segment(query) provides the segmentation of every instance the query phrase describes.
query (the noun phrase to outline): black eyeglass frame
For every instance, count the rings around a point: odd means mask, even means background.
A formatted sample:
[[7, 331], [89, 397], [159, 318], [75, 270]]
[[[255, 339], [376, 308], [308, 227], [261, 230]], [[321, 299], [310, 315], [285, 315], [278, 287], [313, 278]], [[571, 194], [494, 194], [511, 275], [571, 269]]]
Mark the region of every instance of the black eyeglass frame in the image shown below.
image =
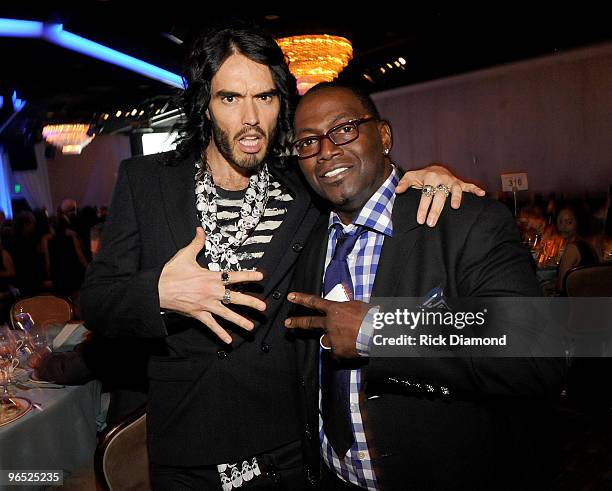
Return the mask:
[[[342, 146], [352, 142], [359, 138], [359, 125], [378, 119], [373, 116], [367, 116], [363, 118], [349, 120], [334, 126], [325, 133], [321, 135], [312, 135], [293, 141], [292, 148], [300, 161], [301, 160], [313, 157], [319, 154], [322, 147], [321, 143], [323, 139], [327, 138], [335, 145]], [[356, 136], [350, 140], [338, 143], [330, 136], [330, 134], [347, 125], [353, 126], [356, 131]], [[318, 148], [316, 152], [305, 156], [300, 156], [297, 147], [300, 143], [309, 140], [313, 139], [318, 141]]]

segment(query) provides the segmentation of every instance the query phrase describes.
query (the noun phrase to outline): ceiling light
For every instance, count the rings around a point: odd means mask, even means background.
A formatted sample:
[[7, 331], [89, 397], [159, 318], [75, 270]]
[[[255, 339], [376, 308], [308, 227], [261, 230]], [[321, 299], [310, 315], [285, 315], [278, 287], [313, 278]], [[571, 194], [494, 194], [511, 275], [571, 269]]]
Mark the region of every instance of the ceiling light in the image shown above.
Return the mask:
[[91, 134], [90, 125], [84, 124], [60, 124], [58, 125], [48, 125], [44, 127], [42, 133], [44, 138], [47, 143], [57, 148], [61, 149], [63, 154], [80, 154], [83, 148], [89, 144], [94, 139], [95, 135]]
[[42, 39], [59, 46], [121, 67], [178, 88], [184, 88], [183, 80], [181, 76], [141, 60], [64, 30], [63, 25], [58, 23], [47, 23], [14, 19], [0, 18], [0, 37], [21, 37]]
[[352, 58], [353, 54], [352, 44], [348, 39], [341, 37], [324, 34], [322, 35], [305, 35], [280, 38], [277, 42], [288, 59], [289, 69], [297, 80], [298, 90], [301, 96], [317, 83], [334, 80]]
[[173, 35], [173, 34], [162, 32], [161, 35], [170, 41], [178, 45], [180, 45], [184, 44], [184, 41], [176, 36]]

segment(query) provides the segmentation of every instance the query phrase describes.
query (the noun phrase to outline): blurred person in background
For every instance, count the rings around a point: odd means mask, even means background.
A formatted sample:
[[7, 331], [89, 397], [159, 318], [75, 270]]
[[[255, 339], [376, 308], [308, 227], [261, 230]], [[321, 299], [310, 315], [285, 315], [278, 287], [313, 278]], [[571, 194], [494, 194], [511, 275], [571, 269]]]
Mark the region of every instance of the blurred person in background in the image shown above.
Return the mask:
[[573, 241], [576, 238], [578, 229], [578, 223], [577, 219], [576, 214], [571, 207], [565, 205], [560, 211], [557, 217], [557, 231], [568, 243]]
[[15, 277], [16, 276], [15, 267], [10, 253], [2, 246], [2, 242], [0, 240], [0, 323], [4, 323], [8, 322], [10, 308], [16, 298], [16, 291], [14, 287]]
[[73, 227], [78, 212], [77, 203], [75, 199], [69, 198], [64, 198], [57, 210], [57, 215], [58, 219], [61, 219], [66, 221], [69, 227]]
[[43, 240], [37, 235], [37, 222], [33, 213], [29, 211], [21, 211], [15, 217], [13, 231], [13, 237], [11, 243], [6, 245], [13, 259], [16, 271], [16, 278], [15, 285], [19, 290], [22, 296], [34, 296], [46, 290], [47, 286], [47, 271], [45, 257], [43, 250]]
[[90, 236], [90, 249], [92, 254], [92, 258], [96, 258], [95, 257], [99, 251], [102, 232], [105, 223], [98, 223], [91, 229]]
[[75, 304], [78, 303], [77, 293], [83, 281], [86, 268], [88, 263], [82, 248], [82, 244], [76, 232], [69, 227], [69, 223], [66, 220], [59, 218], [56, 223], [52, 237], [47, 241], [48, 257], [48, 261], [50, 269], [50, 275], [53, 285], [53, 290], [56, 294], [71, 298]]
[[76, 222], [75, 229], [81, 241], [83, 251], [88, 263], [91, 261], [92, 257], [90, 246], [90, 238], [91, 230], [99, 221], [96, 208], [91, 206], [85, 206], [79, 211]]
[[580, 266], [585, 266], [599, 263], [599, 258], [597, 252], [588, 240], [578, 234], [578, 230], [579, 226], [576, 214], [572, 207], [566, 206], [561, 209], [557, 218], [557, 226], [558, 232], [565, 240], [565, 248], [560, 260], [559, 265], [557, 283], [557, 290], [563, 292], [563, 285], [565, 276], [570, 269]]
[[108, 212], [108, 207], [106, 206], [100, 206], [97, 211], [98, 218], [99, 222], [103, 222], [106, 220]]

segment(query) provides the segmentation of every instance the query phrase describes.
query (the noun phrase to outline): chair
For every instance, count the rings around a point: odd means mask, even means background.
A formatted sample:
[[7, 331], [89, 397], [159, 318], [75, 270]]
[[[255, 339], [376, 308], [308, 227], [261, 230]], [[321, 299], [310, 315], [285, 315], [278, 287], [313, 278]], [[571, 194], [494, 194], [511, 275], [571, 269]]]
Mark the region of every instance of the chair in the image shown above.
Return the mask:
[[[569, 341], [573, 359], [568, 360], [567, 383], [567, 393], [574, 404], [597, 407], [608, 408], [612, 403], [612, 391], [606, 389], [612, 375], [612, 359], [608, 356], [612, 349], [610, 342], [610, 319], [602, 316], [600, 304], [579, 300], [570, 309], [568, 319], [568, 333], [576, 338]], [[563, 281], [564, 289], [567, 297], [612, 297], [612, 263], [601, 263], [595, 265], [581, 266], [570, 269], [566, 274]]]
[[64, 298], [51, 295], [41, 295], [19, 300], [12, 305], [10, 312], [10, 319], [13, 328], [17, 328], [16, 319], [16, 314], [24, 312], [28, 312], [36, 325], [47, 326], [55, 324], [62, 325], [73, 319], [74, 313], [73, 307], [70, 301]]
[[97, 446], [94, 457], [94, 467], [98, 486], [107, 491], [121, 491], [128, 490], [133, 491], [150, 490], [148, 450], [146, 440], [146, 404], [127, 417], [108, 431]]
[[568, 297], [612, 297], [612, 263], [603, 263], [601, 264], [577, 267], [570, 269], [566, 274], [563, 281], [563, 288]]

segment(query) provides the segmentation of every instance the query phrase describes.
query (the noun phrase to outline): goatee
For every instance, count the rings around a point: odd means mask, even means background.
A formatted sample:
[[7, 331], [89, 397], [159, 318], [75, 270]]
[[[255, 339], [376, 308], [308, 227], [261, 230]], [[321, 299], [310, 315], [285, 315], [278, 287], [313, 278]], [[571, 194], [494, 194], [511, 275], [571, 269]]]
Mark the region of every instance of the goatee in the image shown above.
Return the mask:
[[[255, 169], [261, 165], [267, 156], [269, 148], [269, 143], [275, 134], [271, 134], [272, 138], [267, 139], [267, 146], [264, 153], [260, 156], [256, 154], [251, 155], [247, 154], [239, 157], [233, 152], [230, 138], [227, 132], [217, 125], [213, 123], [212, 128], [213, 139], [219, 151], [226, 160], [237, 167], [249, 170]], [[266, 136], [265, 132], [259, 127], [253, 127], [238, 134], [235, 139], [248, 132], [254, 132], [258, 133], [264, 137]]]

